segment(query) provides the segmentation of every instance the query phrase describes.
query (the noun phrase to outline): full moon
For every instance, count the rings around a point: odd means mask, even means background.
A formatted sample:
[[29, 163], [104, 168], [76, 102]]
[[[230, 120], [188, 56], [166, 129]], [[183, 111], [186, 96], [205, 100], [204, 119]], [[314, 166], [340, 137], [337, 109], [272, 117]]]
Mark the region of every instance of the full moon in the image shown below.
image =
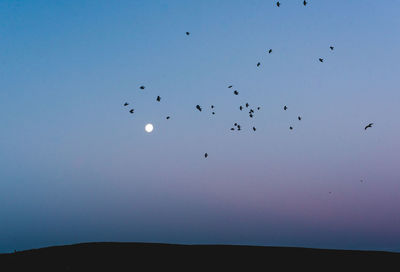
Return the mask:
[[149, 125], [148, 123], [145, 127], [145, 131], [149, 133], [151, 133], [153, 130], [153, 125], [149, 123]]

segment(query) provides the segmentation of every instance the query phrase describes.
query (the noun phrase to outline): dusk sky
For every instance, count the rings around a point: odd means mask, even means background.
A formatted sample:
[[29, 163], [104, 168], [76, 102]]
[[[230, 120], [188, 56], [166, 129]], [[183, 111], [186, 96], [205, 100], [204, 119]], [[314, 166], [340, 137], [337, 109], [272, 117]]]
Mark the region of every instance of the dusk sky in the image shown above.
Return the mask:
[[[201, 244], [236, 244], [400, 251], [400, 15], [400, 0], [326, 1], [309, 0], [305, 8], [300, 0], [282, 0], [279, 8], [271, 0], [218, 0], [55, 1], [1, 0], [0, 9], [0, 252], [93, 241], [151, 242]], [[238, 108], [248, 102], [253, 109], [260, 106], [253, 119]], [[235, 121], [243, 126], [241, 131], [229, 131]], [[153, 133], [146, 133], [144, 127], [148, 122], [154, 125]], [[203, 107], [202, 113], [196, 110], [197, 103]], [[211, 114], [210, 105], [215, 105], [215, 115]], [[363, 128], [373, 122], [372, 128]]]

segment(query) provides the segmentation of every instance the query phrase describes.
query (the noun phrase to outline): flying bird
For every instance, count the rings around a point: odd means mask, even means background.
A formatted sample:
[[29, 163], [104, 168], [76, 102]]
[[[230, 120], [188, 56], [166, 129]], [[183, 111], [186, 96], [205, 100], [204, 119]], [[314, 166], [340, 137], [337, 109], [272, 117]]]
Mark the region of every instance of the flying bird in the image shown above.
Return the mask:
[[329, 47], [331, 48], [329, 49], [334, 50], [334, 47], [332, 46]]
[[272, 53], [272, 49], [269, 49], [268, 53], [271, 54]]
[[253, 115], [251, 113], [249, 114], [250, 118], [253, 118]]
[[259, 67], [261, 63], [259, 61], [257, 64], [257, 67]]
[[132, 109], [129, 111], [132, 115], [134, 113], [134, 109]]
[[229, 129], [232, 131], [234, 131], [234, 128]]
[[125, 101], [124, 106], [128, 106], [130, 104], [126, 102]]
[[257, 107], [257, 110], [260, 110], [260, 107]]
[[241, 106], [238, 108], [242, 111], [243, 110], [243, 106]]
[[293, 130], [293, 128], [294, 127], [290, 126], [290, 130]]
[[214, 105], [211, 105], [212, 110], [214, 107]]
[[374, 123], [369, 123], [366, 127], [365, 125], [365, 130], [367, 130], [367, 128], [371, 128], [373, 124]]
[[236, 95], [240, 94], [239, 93], [236, 89], [233, 93]]
[[213, 115], [215, 115], [215, 112], [212, 112]]
[[277, 7], [280, 7], [280, 2], [279, 1], [276, 3]]
[[208, 153], [205, 153], [204, 156], [206, 159], [208, 157]]
[[237, 126], [239, 131], [241, 130], [241, 126], [239, 125]]
[[232, 88], [233, 86], [234, 85], [229, 85], [228, 88]]
[[256, 127], [253, 127], [253, 131], [256, 131]]
[[307, 1], [304, 0], [303, 3], [304, 7], [305, 6], [307, 5]]
[[186, 35], [189, 36], [190, 34], [190, 32], [186, 32]]
[[298, 118], [299, 121], [302, 120], [302, 119], [299, 115]]
[[170, 118], [170, 116], [167, 116], [166, 119], [169, 120]]
[[160, 102], [161, 98], [160, 96], [157, 96], [156, 100], [159, 102]]
[[202, 109], [200, 106], [201, 105], [196, 105], [196, 109], [198, 109], [201, 113]]
[[284, 109], [285, 110], [289, 109], [288, 108], [285, 104]]
[[246, 107], [249, 107], [249, 105], [250, 104], [246, 103]]
[[237, 126], [239, 124], [235, 123], [234, 122], [234, 126]]
[[325, 59], [319, 58], [319, 61], [322, 63], [324, 60]]
[[140, 86], [140, 89], [143, 90], [145, 89], [145, 86]]

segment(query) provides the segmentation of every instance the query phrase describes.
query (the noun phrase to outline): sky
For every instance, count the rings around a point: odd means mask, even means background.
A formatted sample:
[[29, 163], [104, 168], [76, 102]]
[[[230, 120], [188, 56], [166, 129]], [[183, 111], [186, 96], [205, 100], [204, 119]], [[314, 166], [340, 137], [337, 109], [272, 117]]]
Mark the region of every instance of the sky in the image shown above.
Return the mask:
[[[154, 242], [196, 244], [235, 244], [400, 251], [400, 97], [399, 86], [400, 56], [400, 0], [380, 1], [323, 1], [309, 0], [305, 8], [300, 1], [282, 0], [278, 9], [274, 1], [258, 0], [181, 1], [177, 0], [93, 1], [1, 0], [0, 9], [0, 252], [93, 241]], [[248, 102], [253, 109], [260, 105], [253, 118], [238, 108]], [[154, 125], [153, 133], [146, 133], [144, 127], [148, 122]], [[235, 122], [241, 124], [242, 131], [230, 131]], [[203, 112], [196, 111], [196, 104], [203, 106]], [[368, 123], [374, 123], [371, 129], [363, 130]]]

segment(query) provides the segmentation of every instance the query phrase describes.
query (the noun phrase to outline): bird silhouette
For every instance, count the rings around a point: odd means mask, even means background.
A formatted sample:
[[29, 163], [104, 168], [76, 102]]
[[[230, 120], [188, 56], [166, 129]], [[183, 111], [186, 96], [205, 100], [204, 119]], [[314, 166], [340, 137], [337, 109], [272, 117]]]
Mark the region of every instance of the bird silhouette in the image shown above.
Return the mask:
[[124, 106], [128, 106], [130, 104], [126, 102], [125, 101]]
[[260, 107], [257, 107], [257, 110], [260, 110]]
[[234, 85], [229, 85], [228, 88], [232, 88], [233, 86]]
[[304, 7], [305, 6], [307, 5], [307, 1], [304, 0], [303, 3]]
[[166, 119], [169, 120], [170, 118], [170, 116], [167, 116]]
[[302, 119], [299, 115], [298, 118], [299, 121], [302, 120]]
[[268, 53], [271, 54], [272, 53], [272, 49], [269, 49]]
[[246, 107], [249, 107], [249, 105], [250, 104], [246, 103]]
[[204, 156], [206, 159], [208, 157], [208, 153], [205, 153]]
[[213, 115], [215, 115], [215, 112], [212, 112]]
[[254, 110], [252, 109], [251, 108], [249, 113], [254, 113]]
[[291, 129], [289, 130], [293, 130], [293, 127], [292, 126], [288, 127]]
[[145, 89], [145, 86], [140, 86], [140, 89], [143, 90]]
[[157, 96], [156, 100], [159, 102], [160, 102], [161, 98], [160, 96]]
[[234, 126], [237, 126], [239, 124], [235, 123], [234, 122]]
[[285, 105], [283, 109], [286, 110], [289, 108]]
[[214, 105], [211, 105], [212, 110], [214, 107]]
[[257, 66], [258, 68], [261, 64], [259, 61], [257, 64]]
[[366, 127], [365, 125], [365, 130], [367, 130], [367, 128], [371, 128], [373, 124], [374, 123], [369, 123]]
[[202, 109], [200, 106], [201, 105], [196, 105], [196, 109], [198, 109], [201, 113]]
[[239, 124], [237, 127], [239, 131], [241, 130], [241, 126]]
[[243, 106], [241, 106], [238, 108], [242, 111], [243, 110]]
[[279, 1], [276, 3], [277, 7], [280, 7], [280, 2]]
[[132, 115], [134, 113], [134, 109], [132, 109], [129, 111]]
[[233, 131], [236, 129], [232, 128], [229, 130]]
[[256, 127], [253, 127], [253, 131], [256, 131]]
[[253, 114], [250, 113], [249, 116], [251, 118], [253, 118]]
[[334, 50], [334, 47], [332, 46], [329, 47], [331, 48], [329, 49]]
[[189, 34], [190, 36], [190, 32], [186, 32], [187, 37]]
[[319, 61], [322, 63], [324, 60], [325, 59], [319, 58]]
[[236, 95], [240, 94], [239, 93], [236, 89], [233, 93]]

